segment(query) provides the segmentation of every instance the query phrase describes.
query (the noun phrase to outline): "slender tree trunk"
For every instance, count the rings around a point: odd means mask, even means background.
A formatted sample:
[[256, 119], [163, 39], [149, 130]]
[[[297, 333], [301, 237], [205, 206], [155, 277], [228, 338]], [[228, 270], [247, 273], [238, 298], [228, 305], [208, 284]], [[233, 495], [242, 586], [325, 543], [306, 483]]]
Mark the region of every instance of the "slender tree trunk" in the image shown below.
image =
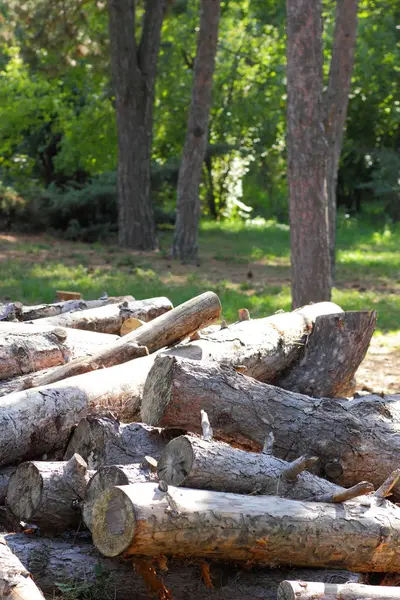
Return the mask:
[[323, 112], [322, 89], [323, 84], [322, 63], [323, 59], [322, 46], [322, 14], [321, 1], [309, 2], [309, 0], [287, 0], [287, 79], [288, 101], [288, 171], [292, 277], [292, 300], [294, 308], [310, 302], [329, 300], [331, 296], [331, 280], [329, 250], [328, 219], [326, 181], [325, 177], [327, 148], [323, 122]]
[[332, 278], [334, 277], [335, 269], [336, 220], [337, 205], [336, 196], [338, 169], [343, 139], [354, 60], [357, 30], [357, 12], [358, 0], [337, 0], [336, 9], [336, 18], [334, 38], [328, 85], [325, 100], [325, 127], [328, 145], [327, 162], [327, 183], [329, 226], [329, 241]]
[[172, 252], [174, 257], [187, 261], [196, 260], [198, 252], [198, 226], [200, 215], [199, 188], [208, 139], [208, 122], [211, 105], [211, 92], [217, 45], [220, 10], [220, 0], [201, 0], [200, 19], [200, 26], [197, 43], [197, 51], [194, 68], [194, 75], [191, 105], [189, 115], [187, 132], [179, 174], [177, 193], [177, 217]]
[[135, 0], [109, 0], [109, 29], [111, 49], [111, 66], [115, 90], [118, 139], [119, 235], [120, 245], [141, 250], [150, 250], [156, 248], [156, 235], [150, 191], [150, 165], [152, 138], [152, 121], [155, 83], [158, 53], [160, 42], [161, 28], [165, 10], [165, 0], [147, 0], [143, 21], [141, 37], [138, 45], [135, 38]]

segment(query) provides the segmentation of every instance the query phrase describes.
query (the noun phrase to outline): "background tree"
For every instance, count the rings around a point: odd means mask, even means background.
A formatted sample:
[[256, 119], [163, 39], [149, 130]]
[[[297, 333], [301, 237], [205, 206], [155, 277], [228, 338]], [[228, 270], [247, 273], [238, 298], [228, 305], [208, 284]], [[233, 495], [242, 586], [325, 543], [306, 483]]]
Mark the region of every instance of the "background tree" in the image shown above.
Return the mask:
[[134, 0], [108, 0], [111, 55], [111, 64], [115, 94], [118, 140], [118, 189], [119, 199], [118, 228], [120, 244], [133, 249], [150, 250], [156, 248], [156, 235], [150, 191], [150, 178], [154, 98], [157, 63], [162, 25], [166, 4], [164, 0], [147, 0], [144, 12], [140, 42], [136, 42], [135, 12], [136, 8]]
[[201, 0], [200, 7], [200, 24], [197, 42], [197, 49], [194, 67], [192, 98], [189, 114], [185, 144], [183, 150], [179, 174], [177, 190], [177, 209], [175, 231], [172, 250], [173, 256], [187, 262], [197, 258], [198, 252], [198, 230], [200, 215], [199, 189], [202, 172], [202, 167], [206, 152], [208, 139], [208, 123], [211, 105], [211, 97], [213, 77], [217, 47], [219, 19], [220, 15], [220, 0]]

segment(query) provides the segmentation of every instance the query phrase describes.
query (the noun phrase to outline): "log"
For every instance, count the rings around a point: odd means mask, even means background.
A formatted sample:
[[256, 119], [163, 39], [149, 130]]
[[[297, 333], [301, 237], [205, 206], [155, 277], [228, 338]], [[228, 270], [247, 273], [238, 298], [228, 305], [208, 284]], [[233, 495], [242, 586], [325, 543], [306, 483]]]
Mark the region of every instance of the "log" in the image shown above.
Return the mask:
[[0, 505], [3, 505], [5, 501], [9, 480], [11, 476], [15, 470], [15, 467], [6, 467], [0, 469]]
[[122, 324], [126, 318], [135, 317], [147, 322], [172, 309], [172, 305], [169, 299], [164, 297], [158, 297], [143, 300], [139, 300], [131, 302], [124, 302], [121, 304], [111, 304], [96, 308], [70, 313], [63, 314], [43, 319], [36, 320], [38, 324], [44, 325], [66, 327], [119, 335]]
[[[274, 495], [299, 500], [329, 501], [336, 502], [345, 489], [305, 471], [316, 459], [304, 456], [290, 463], [264, 453], [252, 453], [232, 447], [222, 442], [206, 441], [192, 435], [178, 436], [169, 442], [158, 460], [157, 471], [158, 477], [169, 485], [182, 486], [192, 488], [246, 494]], [[373, 492], [373, 485], [364, 487], [364, 493]], [[134, 481], [121, 481], [113, 485], [125, 485]]]
[[0, 596], [5, 600], [44, 600], [43, 595], [34, 582], [30, 574], [26, 569], [21, 562], [13, 553], [3, 539], [0, 539]]
[[[53, 328], [42, 331], [30, 326], [21, 325], [21, 330], [19, 325], [14, 323], [3, 323], [0, 328], [0, 380], [6, 379], [58, 365], [62, 365], [71, 359], [89, 356], [93, 353], [116, 340], [116, 336], [87, 332], [68, 330], [61, 328]], [[7, 327], [10, 331], [7, 334]]]
[[0, 322], [11, 321], [17, 321], [20, 317], [22, 313], [22, 304], [19, 302], [12, 302], [14, 303], [0, 304]]
[[277, 600], [376, 600], [400, 600], [400, 588], [393, 586], [376, 586], [351, 583], [336, 584], [320, 582], [290, 581], [286, 580], [281, 582], [277, 591]]
[[106, 489], [95, 504], [92, 516], [92, 533], [94, 545], [106, 556], [155, 556], [161, 553], [170, 556], [187, 556], [246, 562], [268, 566], [286, 565], [331, 568], [343, 568], [358, 572], [397, 572], [400, 568], [400, 509], [386, 500], [382, 506], [372, 501], [366, 506], [354, 501], [339, 505], [311, 502], [301, 502], [273, 496], [250, 496], [173, 487], [161, 482], [157, 485], [153, 483], [140, 483]]
[[273, 432], [274, 438], [273, 452], [277, 457], [290, 461], [305, 453], [319, 458], [312, 472], [329, 479], [338, 485], [350, 487], [365, 479], [378, 488], [384, 478], [397, 468], [400, 462], [400, 395], [382, 397], [373, 395], [352, 400], [342, 399], [316, 399], [259, 382], [235, 371], [210, 362], [191, 361], [169, 356], [158, 356], [145, 384], [141, 413], [143, 422], [156, 426], [178, 428], [201, 434], [200, 409], [207, 411], [216, 438], [259, 451], [269, 432]]
[[87, 300], [87, 301], [80, 299], [62, 301], [49, 304], [45, 304], [30, 306], [22, 306], [21, 315], [20, 313], [19, 319], [23, 321], [29, 321], [37, 319], [53, 317], [54, 316], [67, 313], [95, 308], [111, 304], [119, 304], [126, 301], [130, 302], [135, 299], [131, 296], [110, 297], [106, 296], [96, 300]]
[[93, 473], [88, 473], [87, 464], [79, 457], [74, 456], [69, 462], [57, 462], [35, 461], [21, 463], [10, 478], [7, 493], [6, 503], [11, 512], [17, 519], [37, 525], [44, 531], [55, 533], [78, 528], [81, 518], [78, 501], [82, 499], [86, 487], [84, 483]]
[[[135, 571], [131, 561], [105, 558], [91, 544], [83, 541], [73, 543], [58, 539], [49, 539], [19, 534], [9, 534], [2, 537], [9, 547], [21, 561], [26, 568], [30, 570], [37, 583], [46, 594], [53, 598], [54, 582], [71, 585], [71, 578], [77, 583], [93, 585], [93, 598], [112, 598], [116, 600], [149, 600], [149, 592], [141, 575]], [[168, 570], [162, 570], [156, 560], [152, 566], [156, 575], [174, 599], [191, 598], [198, 600], [224, 600], [228, 598], [246, 600], [275, 600], [278, 586], [281, 581], [289, 578], [337, 583], [357, 580], [358, 575], [345, 571], [309, 570], [254, 569], [241, 569], [236, 566], [219, 563], [210, 563], [209, 568], [210, 582], [214, 589], [207, 587], [202, 576], [205, 564], [182, 561], [168, 560]]]
[[102, 416], [93, 415], [81, 420], [72, 434], [63, 459], [68, 460], [75, 454], [79, 454], [87, 462], [89, 469], [98, 470], [103, 466], [112, 464], [123, 465], [135, 463], [141, 463], [146, 455], [153, 456], [157, 461], [168, 442], [175, 432], [168, 432], [140, 423], [120, 424], [116, 419], [109, 416]]

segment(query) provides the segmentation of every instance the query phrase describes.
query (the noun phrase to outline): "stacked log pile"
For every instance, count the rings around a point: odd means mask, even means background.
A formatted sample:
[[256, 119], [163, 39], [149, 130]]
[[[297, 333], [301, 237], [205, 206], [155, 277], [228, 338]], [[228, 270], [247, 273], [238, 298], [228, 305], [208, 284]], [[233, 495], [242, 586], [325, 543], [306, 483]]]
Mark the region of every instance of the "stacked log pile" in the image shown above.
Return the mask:
[[[181, 598], [306, 599], [400, 598], [396, 577], [386, 575], [400, 572], [400, 510], [394, 502], [400, 498], [400, 395], [351, 396], [355, 374], [366, 353], [377, 321], [375, 311], [346, 312], [333, 303], [325, 302], [255, 320], [243, 309], [236, 324], [219, 323], [222, 305], [214, 292], [207, 292], [174, 308], [168, 299], [103, 298], [97, 301], [70, 300], [27, 308], [16, 302], [0, 307], [0, 506], [0, 598], [43, 598], [42, 592], [53, 598], [72, 585], [92, 585], [94, 597], [177, 599]], [[369, 585], [381, 581], [393, 585]]]

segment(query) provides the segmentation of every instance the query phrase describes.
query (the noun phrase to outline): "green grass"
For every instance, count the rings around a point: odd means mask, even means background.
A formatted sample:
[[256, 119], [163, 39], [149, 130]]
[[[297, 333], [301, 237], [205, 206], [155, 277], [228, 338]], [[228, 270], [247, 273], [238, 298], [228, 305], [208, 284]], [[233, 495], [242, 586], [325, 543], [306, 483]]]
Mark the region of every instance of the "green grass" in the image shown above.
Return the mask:
[[[167, 258], [172, 232], [161, 232], [160, 237], [161, 251], [154, 255], [123, 251], [115, 246], [64, 242], [45, 236], [36, 242], [31, 238], [0, 238], [0, 298], [28, 303], [53, 302], [56, 289], [79, 290], [86, 299], [99, 297], [105, 291], [110, 295], [130, 294], [139, 298], [165, 294], [176, 305], [208, 289], [214, 290], [220, 296], [223, 307], [223, 317], [229, 321], [236, 320], [238, 308], [247, 307], [253, 317], [269, 315], [279, 309], [290, 310], [289, 230], [287, 226], [271, 222], [255, 225], [208, 223], [202, 225], [200, 237], [202, 260], [200, 267], [184, 267]], [[353, 220], [341, 223], [338, 235], [337, 287], [333, 291], [333, 300], [347, 310], [374, 309], [378, 311], [378, 329], [383, 332], [400, 330], [400, 226], [387, 226], [376, 229]], [[248, 269], [257, 270], [255, 279], [247, 279]]]

